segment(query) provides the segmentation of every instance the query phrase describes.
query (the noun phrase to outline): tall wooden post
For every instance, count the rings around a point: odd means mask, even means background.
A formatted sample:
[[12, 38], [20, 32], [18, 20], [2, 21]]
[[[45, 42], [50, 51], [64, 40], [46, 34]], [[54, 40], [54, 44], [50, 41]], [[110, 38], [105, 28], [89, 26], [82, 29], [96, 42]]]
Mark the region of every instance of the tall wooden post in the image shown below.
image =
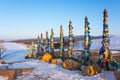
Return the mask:
[[32, 56], [35, 60], [37, 58], [35, 45], [34, 41], [31, 42], [32, 54]]
[[64, 47], [64, 38], [62, 24], [60, 27], [60, 47], [59, 56], [62, 57], [63, 57]]
[[38, 34], [37, 43], [37, 54], [39, 57], [40, 53], [40, 39]]
[[104, 18], [103, 21], [103, 35], [102, 40], [101, 44], [102, 42], [102, 47], [101, 47], [99, 52], [100, 58], [99, 56], [98, 64], [101, 64], [102, 66], [107, 68], [108, 71], [109, 69], [109, 65], [108, 65], [110, 60], [111, 52], [109, 48], [109, 41], [110, 43], [109, 34], [108, 21], [108, 19], [107, 21], [108, 16], [106, 8], [103, 13], [104, 16], [102, 17]]
[[43, 55], [44, 53], [44, 45], [43, 38], [43, 34], [41, 32], [40, 44], [40, 54]]
[[51, 31], [50, 42], [51, 54], [54, 54], [54, 32], [52, 27]]
[[85, 25], [84, 30], [85, 28], [84, 37], [84, 51], [83, 51], [80, 59], [80, 63], [84, 64], [82, 65], [87, 65], [91, 64], [90, 61], [90, 56], [91, 54], [89, 50], [90, 50], [91, 43], [90, 34], [90, 30], [89, 32], [90, 28], [88, 25], [89, 25], [88, 19], [89, 18], [85, 17]]
[[46, 46], [45, 48], [47, 53], [48, 51], [49, 53], [49, 41], [48, 34], [48, 30], [46, 33], [46, 44], [45, 42]]
[[69, 58], [72, 57], [73, 51], [73, 41], [74, 43], [73, 34], [72, 28], [73, 29], [72, 25], [72, 21], [69, 21], [69, 36], [68, 43], [69, 41], [68, 48], [68, 56]]

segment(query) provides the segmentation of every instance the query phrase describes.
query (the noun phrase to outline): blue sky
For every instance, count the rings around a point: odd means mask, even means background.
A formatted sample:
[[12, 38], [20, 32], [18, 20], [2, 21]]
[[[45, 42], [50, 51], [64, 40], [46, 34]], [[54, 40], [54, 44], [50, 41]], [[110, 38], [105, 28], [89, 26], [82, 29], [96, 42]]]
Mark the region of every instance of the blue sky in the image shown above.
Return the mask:
[[48, 31], [50, 36], [50, 32], [51, 28], [55, 28], [54, 29], [55, 36], [59, 36], [59, 31], [60, 25], [63, 25], [64, 33], [65, 36], [69, 35], [68, 34], [68, 30], [69, 20], [72, 20], [74, 29], [73, 30], [74, 35], [83, 35], [84, 33], [84, 20], [85, 16], [87, 16], [89, 20], [91, 29], [91, 35], [102, 35], [103, 23], [103, 12], [104, 8], [107, 8], [109, 17], [108, 18], [109, 22], [110, 34], [112, 34], [119, 35], [120, 33], [119, 29], [120, 25], [119, 21], [120, 17], [120, 0], [0, 0], [0, 39], [16, 39], [33, 38], [37, 38], [37, 34], [38, 36], [41, 32], [45, 36], [46, 31]]

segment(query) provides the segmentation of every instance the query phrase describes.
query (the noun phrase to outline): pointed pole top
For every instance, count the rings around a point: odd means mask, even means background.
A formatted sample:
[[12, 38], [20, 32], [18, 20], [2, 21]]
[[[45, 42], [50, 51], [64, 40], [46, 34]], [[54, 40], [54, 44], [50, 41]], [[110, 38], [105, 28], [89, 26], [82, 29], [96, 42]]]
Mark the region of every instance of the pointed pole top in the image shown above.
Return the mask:
[[41, 37], [42, 39], [43, 35], [41, 32]]
[[51, 34], [54, 35], [53, 27], [51, 30]]
[[88, 22], [88, 19], [86, 15], [85, 20], [85, 22]]
[[46, 38], [48, 38], [48, 31], [46, 31]]
[[60, 25], [60, 28], [62, 28], [62, 25]]
[[72, 21], [70, 19], [69, 24], [70, 25], [72, 25]]
[[41, 35], [42, 37], [42, 32]]
[[105, 13], [107, 13], [107, 9], [105, 7], [104, 12]]
[[107, 12], [108, 14], [107, 9], [104, 9], [103, 15], [104, 13], [104, 18], [108, 17], [108, 16]]
[[48, 31], [46, 31], [46, 35], [48, 35]]

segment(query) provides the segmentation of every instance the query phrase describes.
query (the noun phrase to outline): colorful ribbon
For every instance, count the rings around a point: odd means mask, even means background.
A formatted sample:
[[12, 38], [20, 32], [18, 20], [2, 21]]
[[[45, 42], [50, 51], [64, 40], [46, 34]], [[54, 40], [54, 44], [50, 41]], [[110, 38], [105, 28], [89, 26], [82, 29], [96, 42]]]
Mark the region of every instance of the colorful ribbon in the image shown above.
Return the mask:
[[44, 51], [44, 47], [43, 36], [41, 32], [41, 36], [40, 39], [38, 35], [37, 49], [37, 53], [41, 55], [43, 55]]
[[73, 22], [69, 21], [69, 36], [68, 43], [69, 41], [68, 48], [68, 57], [72, 57], [71, 56], [73, 53], [73, 42], [74, 40], [72, 31], [73, 27], [72, 28], [72, 23]]
[[49, 43], [48, 32], [46, 32], [46, 48], [45, 46], [46, 52], [49, 52]]
[[53, 55], [54, 51], [54, 32], [52, 28], [51, 30], [50, 43], [51, 52]]
[[32, 55], [36, 53], [36, 51], [34, 41], [31, 42], [32, 51]]
[[59, 56], [62, 57], [63, 56], [64, 48], [64, 42], [63, 44], [64, 40], [63, 31], [62, 26], [60, 26], [60, 49]]
[[90, 64], [89, 60], [90, 62], [90, 52], [87, 50], [90, 50], [91, 43], [90, 34], [90, 30], [89, 32], [90, 28], [88, 25], [89, 25], [88, 19], [89, 18], [85, 17], [85, 27], [84, 40], [84, 51], [82, 53], [82, 57], [81, 55], [80, 62], [84, 65], [89, 65]]

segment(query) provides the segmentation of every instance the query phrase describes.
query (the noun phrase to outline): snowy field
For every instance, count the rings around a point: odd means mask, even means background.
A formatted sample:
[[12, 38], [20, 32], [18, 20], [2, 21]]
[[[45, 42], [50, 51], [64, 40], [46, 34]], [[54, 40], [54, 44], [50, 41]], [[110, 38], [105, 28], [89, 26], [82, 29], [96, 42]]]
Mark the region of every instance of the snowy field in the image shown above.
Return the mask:
[[[4, 57], [2, 58], [6, 63], [11, 62], [17, 62], [13, 64], [9, 64], [1, 65], [0, 66], [8, 66], [9, 69], [27, 68], [35, 68], [35, 69], [32, 73], [28, 73], [28, 75], [19, 76], [17, 79], [18, 80], [89, 80], [87, 79], [92, 80], [115, 80], [115, 78], [113, 74], [113, 72], [109, 71], [102, 71], [102, 73], [92, 76], [82, 76], [81, 71], [71, 71], [63, 69], [61, 66], [51, 64], [42, 62], [40, 60], [36, 60], [32, 59], [25, 60], [24, 56], [27, 54], [27, 49], [25, 45], [16, 43], [12, 43], [8, 42], [10, 43], [4, 43], [4, 45], [7, 49], [7, 51], [2, 56]], [[118, 38], [114, 37], [116, 38], [111, 38], [111, 49], [119, 49], [120, 51], [120, 38]], [[97, 39], [92, 41], [93, 42], [91, 47], [93, 48], [91, 49], [99, 49], [101, 46], [100, 42], [102, 41], [99, 39]], [[7, 80], [7, 77], [0, 76], [0, 80]], [[82, 44], [78, 44], [79, 47], [76, 48], [78, 49], [82, 48], [81, 45]], [[97, 43], [97, 48], [96, 46]], [[116, 51], [115, 53], [117, 53]]]
[[27, 53], [27, 49], [25, 45], [16, 43], [12, 43], [8, 42], [9, 43], [3, 43], [4, 46], [7, 50], [5, 52], [2, 56], [4, 58], [2, 58], [6, 63], [9, 62], [22, 61], [24, 60], [24, 57]]
[[[35, 70], [31, 73], [26, 74], [28, 75], [18, 76], [16, 80], [89, 80], [87, 79], [92, 80], [115, 80], [115, 78], [113, 74], [113, 72], [109, 71], [103, 71], [99, 74], [92, 76], [82, 76], [82, 75], [81, 71], [71, 71], [63, 69], [61, 66], [51, 64], [42, 62], [40, 60], [28, 59], [30, 60], [26, 60], [22, 62], [16, 63], [13, 64], [8, 66], [8, 67], [13, 69], [24, 68], [35, 68]], [[0, 76], [0, 80], [2, 79], [3, 80], [7, 80], [7, 77], [4, 77]]]
[[115, 79], [113, 75], [113, 72], [104, 72], [104, 71], [101, 73], [100, 74], [89, 77], [90, 76], [82, 76], [81, 71], [71, 71], [63, 69], [61, 66], [51, 64], [42, 62], [38, 60], [33, 60], [25, 62], [21, 63], [17, 63], [10, 66], [16, 68], [16, 66], [19, 67], [25, 67], [25, 66], [27, 67], [29, 65], [33, 67], [37, 67], [36, 68], [33, 72], [28, 74], [28, 75], [24, 76], [20, 76], [16, 79], [19, 80], [89, 80], [87, 79], [92, 80], [113, 80]]

